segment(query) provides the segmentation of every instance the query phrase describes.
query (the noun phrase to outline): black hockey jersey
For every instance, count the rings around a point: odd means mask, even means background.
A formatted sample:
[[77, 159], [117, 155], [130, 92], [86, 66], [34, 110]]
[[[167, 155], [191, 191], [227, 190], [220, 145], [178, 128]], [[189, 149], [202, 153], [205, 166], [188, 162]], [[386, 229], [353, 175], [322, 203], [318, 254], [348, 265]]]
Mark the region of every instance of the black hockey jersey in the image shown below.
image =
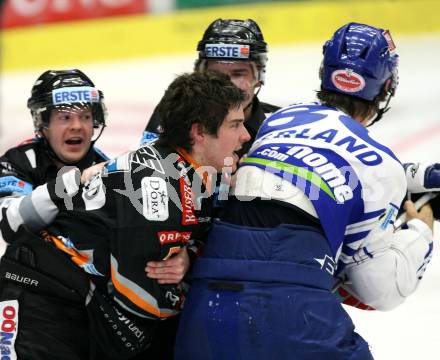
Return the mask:
[[[51, 209], [51, 201], [45, 183], [54, 182], [59, 170], [49, 154], [47, 146], [43, 139], [35, 138], [7, 151], [0, 159], [0, 237], [10, 243], [13, 239], [19, 226], [24, 224], [31, 230], [39, 230], [50, 224], [56, 214]], [[96, 163], [102, 162], [108, 159], [102, 152], [95, 148], [91, 148], [87, 154], [80, 162], [73, 164], [82, 171]]]
[[[165, 318], [176, 315], [180, 309], [184, 294], [180, 285], [159, 285], [157, 280], [148, 278], [144, 270], [147, 262], [166, 259], [179, 251], [181, 247], [187, 246], [190, 258], [195, 256], [210, 225], [211, 213], [210, 179], [198, 174], [187, 155], [165, 146], [152, 143], [145, 145], [136, 151], [125, 154], [109, 162], [100, 174], [91, 179], [74, 197], [58, 197], [54, 185], [48, 188], [64, 219], [62, 224], [54, 223], [61, 232], [70, 236], [62, 240], [66, 248], [72, 248], [80, 254], [77, 263], [86, 271], [97, 276], [111, 277], [111, 296], [123, 308], [139, 316], [146, 318]], [[66, 214], [70, 217], [68, 221], [64, 220]]]

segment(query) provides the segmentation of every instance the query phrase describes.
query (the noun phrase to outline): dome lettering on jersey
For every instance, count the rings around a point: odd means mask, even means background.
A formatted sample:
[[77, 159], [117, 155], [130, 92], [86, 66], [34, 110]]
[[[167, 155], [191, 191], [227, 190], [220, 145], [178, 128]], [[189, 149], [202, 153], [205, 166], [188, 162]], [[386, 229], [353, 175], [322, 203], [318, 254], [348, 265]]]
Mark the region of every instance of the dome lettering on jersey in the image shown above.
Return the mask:
[[[355, 134], [344, 126], [337, 128], [331, 127], [336, 123], [340, 123], [339, 118], [345, 116], [340, 112], [316, 105], [311, 108], [303, 106], [287, 108], [281, 111], [275, 113], [262, 125], [253, 148], [261, 143], [269, 141], [272, 143], [276, 142], [295, 141], [295, 142], [302, 141], [306, 145], [308, 140], [316, 146], [316, 140], [337, 146], [340, 151], [345, 151], [353, 155], [366, 166], [375, 166], [383, 162], [382, 157], [376, 149], [368, 143], [367, 139], [363, 139], [363, 132], [368, 133], [363, 129], [359, 133]], [[296, 120], [299, 116], [302, 120]], [[315, 124], [318, 120], [320, 124]]]

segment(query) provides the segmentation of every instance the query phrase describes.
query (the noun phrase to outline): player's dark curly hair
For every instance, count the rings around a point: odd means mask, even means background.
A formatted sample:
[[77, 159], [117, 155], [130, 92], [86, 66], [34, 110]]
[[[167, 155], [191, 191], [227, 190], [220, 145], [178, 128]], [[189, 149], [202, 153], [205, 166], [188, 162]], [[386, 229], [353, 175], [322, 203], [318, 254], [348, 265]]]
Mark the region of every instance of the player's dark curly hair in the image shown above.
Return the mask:
[[190, 133], [191, 128], [193, 124], [200, 123], [207, 134], [216, 135], [218, 130], [231, 108], [237, 107], [245, 100], [245, 93], [236, 87], [229, 78], [229, 76], [217, 71], [209, 70], [202, 73], [197, 72], [191, 73], [186, 73], [179, 76], [170, 84], [157, 107], [158, 114], [161, 121], [160, 123], [162, 131], [159, 137], [159, 143], [165, 143], [173, 147], [180, 147], [190, 152], [193, 142]]

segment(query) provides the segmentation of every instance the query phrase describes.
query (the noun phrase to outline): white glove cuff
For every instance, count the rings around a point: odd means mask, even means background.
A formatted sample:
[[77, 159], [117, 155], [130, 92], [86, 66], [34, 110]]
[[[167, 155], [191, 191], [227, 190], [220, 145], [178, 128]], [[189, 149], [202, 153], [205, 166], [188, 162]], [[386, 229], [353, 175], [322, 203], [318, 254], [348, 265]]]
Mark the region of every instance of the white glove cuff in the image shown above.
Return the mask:
[[428, 190], [424, 186], [425, 171], [429, 165], [420, 163], [415, 163], [408, 166], [405, 171], [407, 180], [408, 187], [408, 191], [414, 193], [426, 192]]

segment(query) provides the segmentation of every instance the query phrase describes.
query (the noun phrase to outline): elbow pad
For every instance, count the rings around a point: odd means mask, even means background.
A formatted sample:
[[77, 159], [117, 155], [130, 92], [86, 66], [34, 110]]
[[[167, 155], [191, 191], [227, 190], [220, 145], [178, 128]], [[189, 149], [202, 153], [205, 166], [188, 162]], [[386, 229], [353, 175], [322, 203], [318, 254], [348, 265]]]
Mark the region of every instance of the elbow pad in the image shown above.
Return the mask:
[[384, 247], [380, 248], [368, 258], [359, 263], [353, 264], [347, 267], [346, 271], [351, 284], [350, 286], [359, 297], [361, 301], [379, 310], [391, 310], [400, 304], [415, 291], [431, 258], [433, 245], [433, 235], [428, 226], [418, 219], [412, 219], [408, 224], [408, 229], [398, 231], [392, 234], [391, 239], [383, 239]]

